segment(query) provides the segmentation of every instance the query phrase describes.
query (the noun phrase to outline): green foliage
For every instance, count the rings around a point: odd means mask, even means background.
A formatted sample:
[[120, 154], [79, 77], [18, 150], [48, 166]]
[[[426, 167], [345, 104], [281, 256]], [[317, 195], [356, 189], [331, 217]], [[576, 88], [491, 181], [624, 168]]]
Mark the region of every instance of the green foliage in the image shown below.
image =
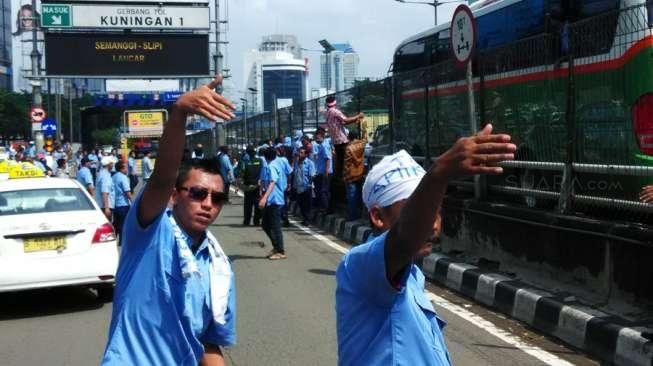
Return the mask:
[[95, 143], [99, 145], [113, 145], [116, 141], [117, 137], [119, 133], [119, 128], [109, 128], [107, 129], [102, 129], [94, 130], [91, 135]]
[[0, 135], [13, 136], [21, 135], [24, 137], [29, 136], [30, 130], [31, 128], [28, 116], [31, 105], [31, 95], [26, 93], [17, 93], [1, 90], [0, 91]]

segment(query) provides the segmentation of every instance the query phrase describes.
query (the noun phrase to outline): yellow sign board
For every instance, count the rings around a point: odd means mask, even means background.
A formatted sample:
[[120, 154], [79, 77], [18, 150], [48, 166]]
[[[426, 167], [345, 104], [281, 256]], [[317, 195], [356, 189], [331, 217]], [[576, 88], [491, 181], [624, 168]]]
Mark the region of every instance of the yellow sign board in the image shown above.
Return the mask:
[[45, 175], [41, 169], [30, 163], [20, 163], [22, 164], [14, 165], [9, 167], [9, 179], [31, 178], [40, 177], [44, 177]]
[[163, 130], [163, 126], [167, 113], [165, 110], [143, 110], [139, 111], [125, 111], [125, 120], [130, 136], [142, 136], [146, 135], [149, 136], [162, 134]]

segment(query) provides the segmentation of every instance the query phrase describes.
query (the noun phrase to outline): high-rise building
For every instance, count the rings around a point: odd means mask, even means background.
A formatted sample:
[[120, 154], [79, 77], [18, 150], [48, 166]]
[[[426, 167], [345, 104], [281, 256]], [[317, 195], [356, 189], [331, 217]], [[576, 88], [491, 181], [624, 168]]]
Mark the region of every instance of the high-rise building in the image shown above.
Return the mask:
[[1, 0], [2, 17], [0, 21], [1, 26], [0, 31], [0, 89], [7, 90], [12, 90], [12, 81], [11, 77], [12, 63], [12, 36], [11, 31], [12, 29], [11, 0]]
[[338, 43], [333, 45], [335, 50], [327, 54], [321, 54], [321, 88], [325, 88], [330, 92], [338, 92], [353, 87], [358, 73], [359, 57], [353, 48], [349, 43]]
[[303, 102], [306, 98], [307, 82], [307, 65], [306, 60], [302, 58], [301, 48], [294, 35], [270, 35], [264, 37], [257, 50], [251, 50], [245, 55], [244, 76], [245, 84], [243, 91], [248, 102], [248, 113], [256, 113], [274, 110], [275, 106], [281, 107]]

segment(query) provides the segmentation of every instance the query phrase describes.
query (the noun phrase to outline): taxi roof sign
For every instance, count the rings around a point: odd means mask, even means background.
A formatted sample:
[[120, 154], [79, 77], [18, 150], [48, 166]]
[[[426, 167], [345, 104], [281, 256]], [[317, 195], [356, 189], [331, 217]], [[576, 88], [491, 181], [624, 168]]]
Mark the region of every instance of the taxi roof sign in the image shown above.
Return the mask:
[[43, 171], [33, 164], [28, 162], [24, 162], [20, 163], [11, 161], [3, 160], [5, 161], [0, 161], [0, 174], [6, 175], [8, 179], [12, 179], [33, 178], [44, 177], [45, 175]]

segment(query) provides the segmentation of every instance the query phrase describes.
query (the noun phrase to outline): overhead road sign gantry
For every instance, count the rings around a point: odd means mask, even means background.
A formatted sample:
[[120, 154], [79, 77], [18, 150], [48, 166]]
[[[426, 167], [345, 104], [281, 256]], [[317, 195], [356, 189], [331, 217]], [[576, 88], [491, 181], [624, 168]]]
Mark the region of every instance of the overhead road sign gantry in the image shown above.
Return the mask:
[[178, 77], [182, 76], [209, 77], [208, 34], [152, 33], [55, 33], [45, 32], [46, 69], [49, 76], [70, 77], [116, 77], [125, 78]]
[[59, 28], [63, 27], [76, 28], [133, 29], [168, 29], [191, 30], [210, 30], [209, 8], [205, 6], [187, 6], [112, 4], [42, 4], [42, 25], [47, 28]]
[[[74, 0], [75, 3], [92, 4], [109, 4], [113, 3], [134, 4], [143, 4], [147, 3], [158, 4], [172, 5], [179, 4], [187, 4], [208, 5], [210, 0], [170, 0], [172, 1], [164, 0], [166, 1], [160, 0]], [[62, 0], [41, 0], [42, 4], [58, 3], [62, 3]]]

